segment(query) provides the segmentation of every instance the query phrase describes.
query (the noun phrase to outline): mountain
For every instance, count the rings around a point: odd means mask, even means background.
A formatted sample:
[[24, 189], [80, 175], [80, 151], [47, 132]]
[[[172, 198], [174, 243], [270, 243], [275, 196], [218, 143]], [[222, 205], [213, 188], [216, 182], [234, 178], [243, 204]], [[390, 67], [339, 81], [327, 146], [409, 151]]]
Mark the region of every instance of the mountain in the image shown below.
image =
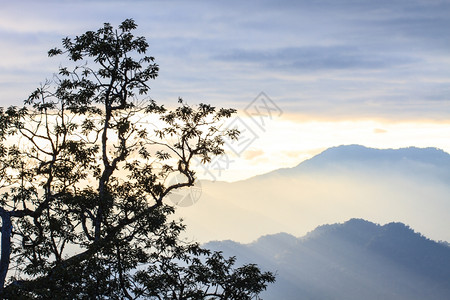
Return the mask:
[[245, 180], [231, 183], [202, 181], [202, 196], [195, 205], [178, 209], [179, 215], [184, 219], [188, 229], [188, 235], [201, 242], [230, 239], [247, 243], [262, 235], [280, 232], [285, 232], [298, 236], [302, 236], [321, 224], [340, 223], [353, 218], [361, 218], [377, 223], [402, 222], [410, 225], [432, 239], [450, 241], [450, 219], [448, 215], [450, 205], [450, 155], [442, 150], [431, 148], [375, 149], [356, 145], [349, 145], [330, 148], [293, 168], [281, 169]]
[[327, 149], [314, 157], [301, 163], [297, 166], [293, 168], [282, 169], [260, 176], [263, 178], [269, 176], [296, 176], [313, 172], [327, 172], [331, 173], [342, 172], [352, 172], [356, 173], [361, 171], [365, 172], [369, 171], [369, 174], [383, 173], [396, 174], [405, 174], [409, 176], [426, 177], [429, 179], [447, 181], [450, 179], [450, 155], [442, 150], [435, 148], [419, 148], [413, 147], [397, 149], [375, 149], [357, 145], [346, 145]]
[[242, 244], [230, 241], [206, 243], [205, 247], [215, 250], [222, 250], [225, 255], [236, 255], [239, 263], [256, 263], [265, 270], [277, 271], [277, 281], [262, 296], [265, 300], [276, 299], [340, 299], [344, 300], [359, 299], [411, 300], [418, 299], [450, 299], [450, 247], [442, 243], [438, 243], [426, 238], [402, 223], [389, 223], [383, 226], [360, 219], [352, 219], [344, 223], [320, 226], [300, 239], [284, 233], [264, 236], [249, 244]]

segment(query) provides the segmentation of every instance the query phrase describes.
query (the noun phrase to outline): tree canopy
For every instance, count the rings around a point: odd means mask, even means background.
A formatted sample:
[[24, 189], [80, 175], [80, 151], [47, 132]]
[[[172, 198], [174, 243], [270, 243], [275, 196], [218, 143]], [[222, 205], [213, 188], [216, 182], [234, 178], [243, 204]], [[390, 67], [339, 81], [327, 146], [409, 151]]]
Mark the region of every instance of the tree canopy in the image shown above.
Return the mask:
[[[148, 97], [149, 81], [157, 77], [159, 69], [152, 56], [146, 55], [149, 45], [144, 37], [135, 37], [133, 33], [137, 26], [133, 20], [127, 19], [115, 29], [108, 23], [96, 31], [89, 31], [79, 36], [63, 39], [62, 47], [49, 50], [49, 56], [67, 56], [68, 60], [53, 77], [30, 94], [23, 107], [0, 108], [0, 202], [1, 230], [0, 293], [3, 298], [18, 299], [254, 299], [275, 279], [273, 273], [261, 271], [255, 264], [234, 267], [235, 260], [181, 239], [180, 235], [186, 227], [180, 222], [171, 219], [175, 208], [167, 203], [168, 194], [180, 188], [192, 186], [196, 179], [192, 164], [195, 158], [207, 163], [214, 156], [224, 153], [224, 138], [237, 139], [240, 132], [233, 130], [221, 130], [220, 125], [235, 113], [234, 109], [218, 108], [205, 104], [190, 106], [179, 98], [177, 108], [169, 109]], [[173, 183], [168, 179], [175, 174], [184, 176], [185, 181]]]

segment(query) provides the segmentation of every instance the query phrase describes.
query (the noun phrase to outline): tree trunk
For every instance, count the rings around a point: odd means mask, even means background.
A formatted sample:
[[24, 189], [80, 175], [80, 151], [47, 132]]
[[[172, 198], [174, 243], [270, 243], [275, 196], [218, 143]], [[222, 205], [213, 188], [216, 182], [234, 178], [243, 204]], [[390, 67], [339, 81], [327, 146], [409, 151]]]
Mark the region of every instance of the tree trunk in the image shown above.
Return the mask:
[[3, 291], [7, 274], [9, 268], [11, 249], [11, 236], [12, 228], [11, 217], [10, 213], [2, 208], [0, 208], [0, 213], [2, 221], [1, 236], [1, 247], [0, 270], [0, 297], [3, 293]]

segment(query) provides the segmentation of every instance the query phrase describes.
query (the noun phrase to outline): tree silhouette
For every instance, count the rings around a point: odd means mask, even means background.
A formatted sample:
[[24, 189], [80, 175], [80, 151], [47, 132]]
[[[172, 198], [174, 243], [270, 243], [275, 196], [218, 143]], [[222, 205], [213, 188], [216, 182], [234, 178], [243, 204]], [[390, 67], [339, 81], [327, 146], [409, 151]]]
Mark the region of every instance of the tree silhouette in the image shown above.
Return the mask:
[[[77, 37], [63, 39], [63, 47], [50, 50], [49, 56], [67, 55], [69, 61], [55, 76], [33, 92], [21, 108], [0, 109], [0, 212], [2, 223], [1, 233], [0, 292], [3, 298], [24, 299], [254, 299], [275, 278], [271, 272], [262, 272], [255, 264], [234, 268], [234, 258], [224, 258], [221, 253], [204, 250], [197, 244], [180, 241], [180, 233], [186, 228], [180, 222], [169, 220], [175, 209], [166, 203], [167, 196], [176, 189], [192, 186], [196, 180], [192, 165], [194, 157], [208, 163], [213, 156], [223, 154], [224, 138], [238, 139], [237, 130], [220, 130], [220, 124], [235, 113], [235, 109], [219, 109], [203, 103], [193, 108], [180, 99], [177, 109], [170, 110], [148, 98], [149, 81], [158, 76], [158, 67], [151, 56], [145, 56], [149, 46], [144, 37], [135, 37], [131, 32], [138, 26], [129, 18], [116, 29], [107, 23], [97, 31], [89, 31]], [[184, 176], [185, 181], [173, 183], [168, 178], [176, 174]]]

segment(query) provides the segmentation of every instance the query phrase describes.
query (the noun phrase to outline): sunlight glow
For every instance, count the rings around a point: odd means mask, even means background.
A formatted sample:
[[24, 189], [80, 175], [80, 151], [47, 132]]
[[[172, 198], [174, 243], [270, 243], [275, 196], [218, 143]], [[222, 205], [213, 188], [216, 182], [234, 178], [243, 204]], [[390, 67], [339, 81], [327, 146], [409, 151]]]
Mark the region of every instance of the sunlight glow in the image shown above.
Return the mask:
[[[228, 164], [223, 158], [221, 163], [217, 160], [215, 164], [206, 169], [201, 167], [198, 172], [199, 178], [208, 180], [231, 181], [237, 181], [268, 172], [276, 169], [293, 167], [330, 147], [352, 144], [357, 144], [369, 147], [383, 149], [391, 148], [395, 149], [414, 146], [420, 148], [433, 147], [438, 148], [450, 153], [450, 123], [416, 122], [411, 121], [395, 122], [359, 120], [351, 121], [316, 121], [296, 122], [279, 118], [268, 122], [264, 132], [252, 126], [258, 137], [238, 156], [228, 149]], [[242, 117], [243, 121], [251, 126], [252, 122], [248, 117]]]

